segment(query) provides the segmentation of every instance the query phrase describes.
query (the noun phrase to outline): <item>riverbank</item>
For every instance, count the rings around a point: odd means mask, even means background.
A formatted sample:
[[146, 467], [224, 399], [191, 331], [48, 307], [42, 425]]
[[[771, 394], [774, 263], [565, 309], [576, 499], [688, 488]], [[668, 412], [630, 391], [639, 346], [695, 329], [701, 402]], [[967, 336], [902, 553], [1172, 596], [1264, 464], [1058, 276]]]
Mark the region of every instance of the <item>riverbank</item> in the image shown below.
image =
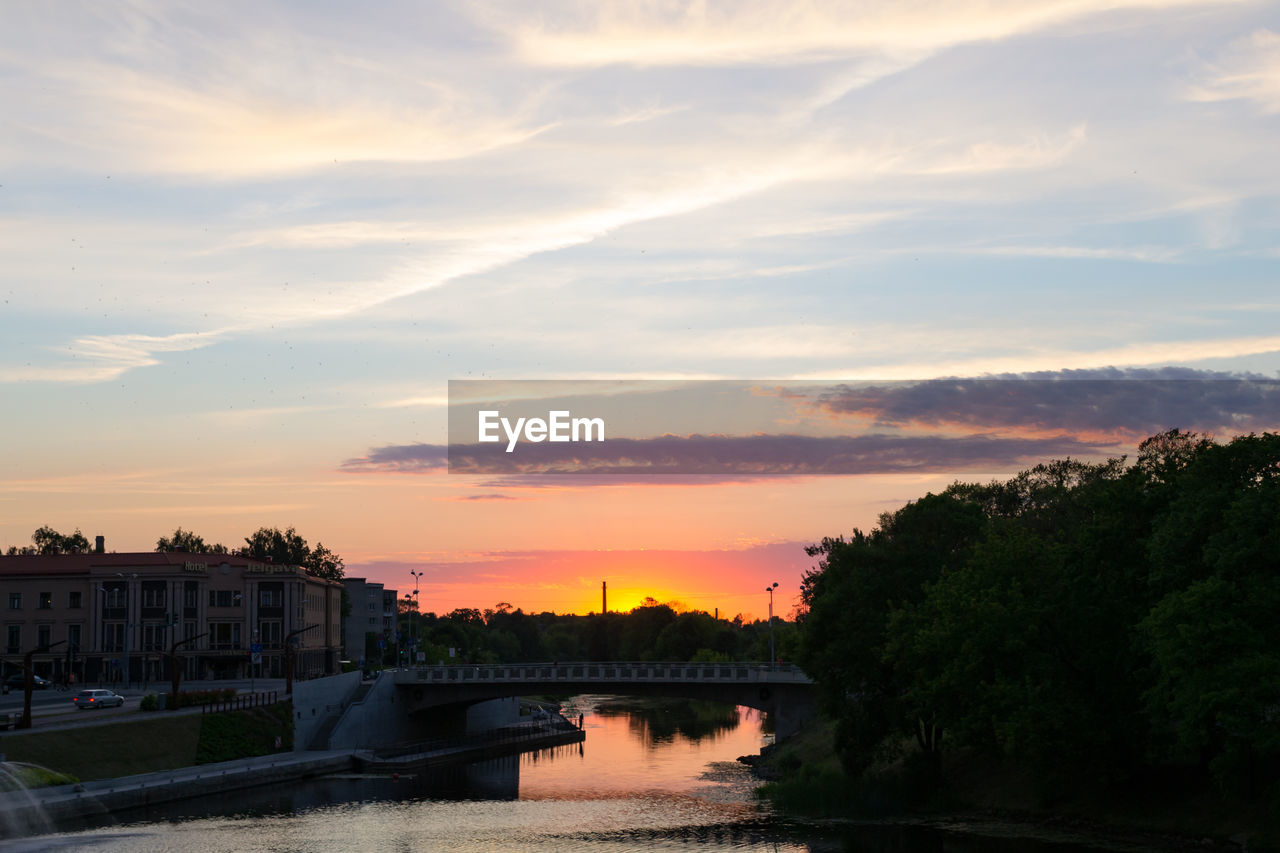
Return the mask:
[[[584, 741], [586, 733], [567, 724], [563, 727], [528, 726], [468, 737], [465, 741], [406, 746], [392, 754], [364, 750], [290, 751], [214, 763], [194, 764], [119, 777], [99, 779], [51, 787], [0, 793], [0, 837], [16, 837], [55, 831], [59, 822], [136, 809], [166, 802], [200, 798], [243, 789], [292, 782], [327, 774], [358, 770], [390, 773], [454, 763], [480, 760], [531, 750]], [[140, 724], [136, 722], [96, 728], [101, 737], [103, 728], [116, 729]], [[141, 723], [155, 734], [154, 722]], [[104, 739], [109, 742], [113, 733], [108, 731]]]
[[962, 834], [1073, 843], [1134, 851], [1198, 850], [1211, 851], [1276, 851], [1275, 839], [1266, 833], [1266, 805], [1232, 802], [1211, 789], [1159, 778], [1097, 786], [1052, 798], [1037, 793], [1029, 777], [1015, 766], [966, 753], [947, 754], [937, 775], [924, 773], [907, 748], [904, 757], [882, 761], [855, 780], [846, 776], [835, 754], [832, 724], [820, 719], [792, 738], [765, 750], [760, 757], [742, 757], [764, 783], [757, 793], [783, 812], [831, 821], [923, 826]]
[[216, 763], [190, 766], [123, 777], [0, 794], [0, 827], [13, 836], [55, 831], [58, 821], [116, 813], [164, 802], [215, 795], [226, 791], [299, 780], [322, 774], [350, 770], [354, 765], [354, 751], [327, 751], [323, 752], [291, 752]]

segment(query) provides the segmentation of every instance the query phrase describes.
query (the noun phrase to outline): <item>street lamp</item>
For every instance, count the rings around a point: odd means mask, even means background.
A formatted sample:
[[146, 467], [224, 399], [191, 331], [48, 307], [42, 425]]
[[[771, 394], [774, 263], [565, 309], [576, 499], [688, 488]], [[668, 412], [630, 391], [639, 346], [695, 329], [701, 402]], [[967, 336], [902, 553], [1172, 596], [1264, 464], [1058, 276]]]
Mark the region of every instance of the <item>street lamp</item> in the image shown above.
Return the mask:
[[770, 668], [774, 666], [776, 659], [774, 640], [773, 617], [773, 591], [779, 586], [778, 582], [774, 582], [771, 586], [766, 587], [766, 591], [769, 595], [769, 609], [768, 613], [769, 619], [770, 647]]
[[[130, 637], [132, 626], [129, 622], [128, 604], [129, 598], [129, 586], [126, 580], [124, 602], [125, 613], [124, 648], [125, 678], [126, 687], [131, 684]], [[138, 577], [137, 573], [128, 573], [135, 581]], [[117, 572], [117, 577], [126, 578], [125, 574], [121, 572]]]
[[[410, 574], [415, 577], [414, 597], [415, 609], [419, 606], [419, 580], [424, 573], [422, 570], [411, 570]], [[412, 652], [413, 658], [412, 663], [416, 663], [417, 647], [417, 643], [416, 620], [411, 625], [411, 632], [413, 637], [412, 648]]]

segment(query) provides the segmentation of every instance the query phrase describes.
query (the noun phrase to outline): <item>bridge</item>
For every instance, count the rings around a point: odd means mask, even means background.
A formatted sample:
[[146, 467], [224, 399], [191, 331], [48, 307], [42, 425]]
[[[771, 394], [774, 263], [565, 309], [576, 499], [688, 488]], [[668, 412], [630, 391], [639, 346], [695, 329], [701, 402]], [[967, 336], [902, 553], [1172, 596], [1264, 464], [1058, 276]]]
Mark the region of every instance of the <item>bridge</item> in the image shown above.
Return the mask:
[[428, 666], [397, 670], [391, 675], [409, 715], [447, 706], [465, 706], [489, 700], [522, 695], [595, 693], [688, 698], [725, 702], [759, 709], [773, 714], [777, 735], [782, 738], [794, 731], [812, 712], [816, 692], [813, 681], [794, 665], [756, 663], [591, 662], [554, 662], [519, 664]]
[[751, 707], [771, 713], [778, 739], [793, 733], [813, 711], [817, 690], [811, 679], [795, 666], [758, 663], [580, 662], [554, 662], [525, 664], [425, 666], [383, 672], [372, 682], [362, 681], [359, 671], [294, 684], [295, 741], [300, 749], [383, 748], [500, 728], [518, 720], [519, 704], [515, 697], [536, 695], [613, 694], [701, 699]]

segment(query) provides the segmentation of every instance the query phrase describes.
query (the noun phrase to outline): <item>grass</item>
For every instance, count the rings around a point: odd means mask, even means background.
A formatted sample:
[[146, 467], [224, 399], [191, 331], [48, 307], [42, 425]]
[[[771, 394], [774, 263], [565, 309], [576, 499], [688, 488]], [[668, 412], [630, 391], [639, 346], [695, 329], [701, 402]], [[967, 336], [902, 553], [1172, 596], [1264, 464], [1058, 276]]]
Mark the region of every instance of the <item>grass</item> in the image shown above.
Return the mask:
[[[218, 714], [169, 716], [162, 713], [140, 714], [138, 719], [46, 732], [31, 732], [4, 738], [0, 748], [9, 761], [31, 763], [85, 782], [180, 768], [206, 763], [293, 750], [292, 704], [284, 702], [271, 706]], [[282, 739], [280, 750], [274, 747], [276, 735]]]
[[[204, 716], [196, 755], [195, 763], [212, 763], [251, 756], [291, 751], [293, 746], [292, 703], [281, 702], [274, 705]], [[282, 745], [277, 749], [274, 741], [279, 736]]]
[[190, 766], [195, 763], [202, 718], [198, 716], [159, 717], [148, 714], [145, 719], [5, 737], [1, 747], [8, 760], [35, 764], [88, 781]]

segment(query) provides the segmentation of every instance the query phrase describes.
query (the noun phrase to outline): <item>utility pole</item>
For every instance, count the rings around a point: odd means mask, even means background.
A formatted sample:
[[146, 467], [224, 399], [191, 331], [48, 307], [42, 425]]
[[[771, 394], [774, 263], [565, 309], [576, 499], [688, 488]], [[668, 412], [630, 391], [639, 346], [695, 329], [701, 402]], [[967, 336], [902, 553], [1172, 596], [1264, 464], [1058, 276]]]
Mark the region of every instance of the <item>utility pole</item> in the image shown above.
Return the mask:
[[771, 586], [765, 588], [769, 595], [769, 609], [768, 614], [769, 622], [770, 644], [770, 668], [774, 668], [776, 661], [776, 657], [774, 641], [773, 614], [773, 591], [779, 586], [778, 582], [774, 582]]
[[33, 682], [32, 657], [37, 651], [46, 653], [49, 649], [67, 642], [63, 640], [47, 645], [38, 647], [26, 652], [23, 659], [24, 685], [24, 707], [23, 714], [14, 728], [19, 729], [26, 729], [32, 726], [31, 708]]
[[181, 677], [181, 671], [177, 651], [181, 647], [207, 636], [207, 632], [181, 640], [175, 640], [168, 653], [171, 673], [171, 687], [170, 702], [167, 706], [169, 710], [175, 710]]
[[607, 581], [602, 581], [602, 614], [607, 613]]
[[295, 637], [307, 631], [320, 627], [319, 623], [315, 623], [288, 633], [284, 639], [286, 668], [286, 695], [291, 696], [292, 690], [294, 658], [295, 654], [293, 646], [293, 641]]

